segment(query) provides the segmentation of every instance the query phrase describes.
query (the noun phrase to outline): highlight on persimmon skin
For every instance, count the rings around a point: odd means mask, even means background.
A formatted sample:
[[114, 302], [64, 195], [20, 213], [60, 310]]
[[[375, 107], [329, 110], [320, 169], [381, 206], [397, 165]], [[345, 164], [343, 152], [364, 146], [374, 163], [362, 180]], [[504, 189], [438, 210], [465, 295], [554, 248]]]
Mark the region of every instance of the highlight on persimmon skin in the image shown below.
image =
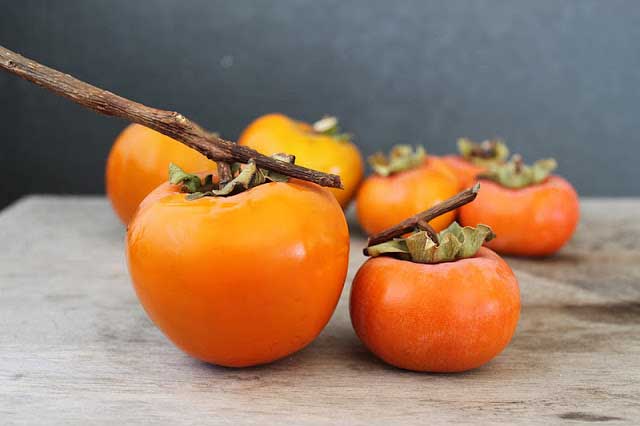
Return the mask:
[[296, 159], [296, 164], [324, 172], [339, 175], [343, 184], [343, 189], [327, 188], [336, 198], [343, 208], [347, 206], [353, 197], [364, 173], [364, 164], [358, 147], [347, 139], [340, 139], [334, 135], [326, 134], [315, 131], [312, 125], [292, 119], [282, 114], [275, 113], [262, 116], [253, 121], [242, 133], [238, 140], [238, 144], [250, 147], [265, 155], [271, 155], [283, 152], [294, 155]]
[[[442, 160], [433, 156], [429, 156], [422, 165], [409, 170], [396, 173], [389, 176], [371, 175], [364, 180], [358, 191], [356, 199], [356, 212], [359, 223], [368, 236], [379, 232], [456, 194], [460, 188], [456, 177]], [[455, 219], [456, 212], [450, 212], [431, 221], [430, 225], [437, 231], [444, 229]]]
[[375, 257], [366, 261], [355, 276], [350, 293], [350, 313], [353, 327], [360, 339], [369, 350], [384, 361], [399, 368], [423, 372], [461, 372], [479, 367], [493, 359], [508, 345], [516, 329], [520, 312], [520, 298], [517, 280], [506, 262], [489, 249], [483, 247], [471, 258], [436, 264], [423, 264], [387, 257]]
[[298, 351], [313, 341], [330, 319], [340, 296], [347, 273], [349, 249], [349, 233], [342, 209], [333, 196], [317, 185], [290, 178], [288, 183], [274, 182], [260, 185], [235, 195], [224, 197], [207, 196], [189, 201], [177, 186], [165, 183], [147, 196], [129, 225], [126, 243], [129, 269], [136, 292], [145, 310], [153, 321], [174, 344], [195, 358], [221, 366], [243, 367], [269, 363]]
[[574, 233], [579, 220], [579, 201], [577, 193], [570, 183], [560, 176], [552, 175], [541, 183], [518, 189], [506, 188], [497, 183], [482, 179], [482, 189], [473, 203], [461, 207], [459, 211], [460, 222], [467, 226], [474, 226], [480, 223], [489, 225], [498, 237], [485, 244], [499, 253], [522, 256], [548, 256], [560, 250], [570, 239]]
[[139, 124], [129, 124], [117, 137], [110, 151], [107, 162], [105, 177], [107, 195], [115, 212], [125, 225], [129, 222], [142, 200], [159, 185], [167, 180], [167, 170], [170, 162], [174, 162], [191, 171], [198, 171], [215, 170], [215, 163], [196, 151], [169, 137]]

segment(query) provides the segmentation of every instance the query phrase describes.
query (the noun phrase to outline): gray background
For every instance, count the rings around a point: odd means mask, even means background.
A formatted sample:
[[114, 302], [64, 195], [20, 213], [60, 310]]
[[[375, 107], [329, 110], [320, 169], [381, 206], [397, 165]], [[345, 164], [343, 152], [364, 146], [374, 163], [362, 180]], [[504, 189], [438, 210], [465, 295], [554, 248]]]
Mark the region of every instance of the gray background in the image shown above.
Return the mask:
[[[399, 143], [423, 144], [436, 155], [454, 149], [454, 140], [462, 134], [477, 139], [500, 135], [529, 160], [554, 155], [560, 162], [559, 172], [571, 180], [582, 195], [640, 195], [638, 103], [640, 99], [640, 2], [632, 1], [358, 1], [148, 1], [35, 0], [16, 2], [2, 0], [0, 19], [0, 44], [105, 88], [150, 105], [177, 110], [229, 138], [236, 138], [243, 127], [256, 116], [277, 110], [307, 121], [329, 112], [338, 115], [366, 154]], [[95, 114], [0, 71], [0, 132], [2, 136], [0, 206], [25, 193], [98, 193], [103, 191], [103, 169], [110, 144], [125, 122]]]

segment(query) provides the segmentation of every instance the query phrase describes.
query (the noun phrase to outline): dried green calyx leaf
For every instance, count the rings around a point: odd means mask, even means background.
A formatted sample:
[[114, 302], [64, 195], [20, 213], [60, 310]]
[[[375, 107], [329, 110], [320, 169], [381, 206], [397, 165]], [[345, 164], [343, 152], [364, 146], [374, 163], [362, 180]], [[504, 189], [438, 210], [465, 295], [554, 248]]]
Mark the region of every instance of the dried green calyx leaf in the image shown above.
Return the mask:
[[[189, 193], [194, 193], [203, 191], [204, 184], [198, 176], [194, 174], [190, 174], [186, 172], [176, 164], [170, 162], [169, 167], [169, 182], [174, 185], [182, 184], [181, 191]], [[209, 174], [205, 179], [205, 181], [210, 180], [212, 183], [212, 179]]]
[[[243, 167], [238, 163], [231, 164], [231, 175], [234, 177], [228, 182], [221, 186], [216, 182], [213, 181], [213, 176], [209, 174], [202, 181], [198, 175], [188, 173], [175, 164], [170, 163], [169, 168], [169, 183], [176, 185], [181, 184], [181, 191], [188, 194], [186, 199], [193, 200], [208, 196], [230, 196], [262, 184], [270, 182], [288, 182], [288, 176], [282, 174], [257, 167], [254, 160], [249, 160], [247, 164]], [[295, 160], [294, 156], [283, 154], [274, 154], [272, 157], [280, 161], [285, 161], [293, 164]]]
[[398, 238], [372, 246], [367, 247], [366, 251], [369, 256], [375, 257], [385, 255], [411, 261], [418, 263], [433, 264], [458, 260], [471, 257], [475, 255], [484, 242], [489, 241], [495, 237], [490, 227], [480, 224], [476, 227], [461, 227], [457, 222], [453, 222], [449, 227], [438, 234], [439, 243], [434, 242], [425, 230], [417, 230], [405, 238]]
[[241, 169], [239, 173], [230, 181], [220, 188], [211, 190], [211, 195], [220, 196], [226, 196], [241, 192], [249, 188], [255, 175], [256, 175], [257, 169], [254, 160], [249, 160], [245, 167]]
[[369, 157], [368, 161], [375, 173], [384, 176], [388, 176], [394, 173], [409, 170], [423, 164], [426, 158], [426, 150], [421, 146], [416, 146], [415, 149], [410, 145], [397, 145], [393, 147], [388, 156], [380, 152]]
[[338, 140], [347, 142], [351, 141], [353, 135], [349, 133], [343, 133], [339, 126], [339, 120], [334, 116], [324, 116], [323, 118], [315, 122], [312, 126], [314, 132], [328, 136]]
[[505, 162], [509, 156], [509, 150], [503, 140], [497, 139], [486, 140], [478, 143], [467, 138], [459, 138], [457, 142], [459, 153], [464, 159], [478, 166], [484, 167], [488, 167], [495, 164], [499, 164]]
[[543, 182], [557, 167], [557, 162], [553, 159], [544, 159], [536, 161], [533, 165], [529, 166], [524, 164], [520, 155], [514, 155], [511, 160], [503, 164], [490, 166], [487, 171], [477, 177], [494, 181], [507, 188], [516, 189], [522, 188]]

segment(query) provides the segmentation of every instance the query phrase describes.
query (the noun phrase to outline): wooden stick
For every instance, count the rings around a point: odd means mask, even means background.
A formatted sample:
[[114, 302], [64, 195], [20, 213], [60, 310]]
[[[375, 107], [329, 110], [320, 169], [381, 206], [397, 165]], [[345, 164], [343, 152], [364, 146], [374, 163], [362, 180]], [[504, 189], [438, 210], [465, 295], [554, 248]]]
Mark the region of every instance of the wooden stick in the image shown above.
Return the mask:
[[439, 245], [440, 242], [438, 233], [435, 230], [424, 218], [422, 218], [417, 221], [416, 226], [420, 229], [426, 232], [429, 237], [435, 244]]
[[223, 187], [233, 179], [232, 172], [230, 164], [226, 162], [218, 161], [216, 164], [217, 168], [219, 187]]
[[417, 214], [407, 219], [396, 225], [370, 237], [368, 241], [368, 246], [370, 246], [385, 242], [402, 235], [413, 230], [421, 224], [426, 223], [439, 216], [453, 210], [474, 200], [476, 197], [480, 187], [480, 183], [476, 183], [473, 187], [466, 190], [438, 204], [423, 212]]
[[325, 173], [283, 162], [261, 154], [254, 150], [223, 139], [205, 130], [179, 113], [153, 108], [127, 99], [79, 80], [71, 76], [47, 67], [0, 46], [0, 68], [67, 98], [85, 107], [106, 115], [119, 117], [148, 127], [175, 139], [215, 161], [247, 163], [252, 158], [259, 167], [289, 176], [316, 183], [323, 186], [342, 188], [342, 184], [339, 176]]

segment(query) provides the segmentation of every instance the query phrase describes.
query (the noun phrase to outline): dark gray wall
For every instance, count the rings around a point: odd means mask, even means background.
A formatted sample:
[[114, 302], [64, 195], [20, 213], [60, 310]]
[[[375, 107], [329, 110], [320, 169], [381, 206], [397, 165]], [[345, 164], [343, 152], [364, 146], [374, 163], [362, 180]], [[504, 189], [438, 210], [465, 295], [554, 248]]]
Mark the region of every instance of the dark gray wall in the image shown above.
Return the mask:
[[[0, 15], [0, 44], [93, 83], [151, 105], [177, 110], [233, 139], [253, 117], [276, 110], [309, 120], [328, 112], [340, 116], [346, 128], [356, 133], [365, 154], [398, 143], [424, 143], [433, 154], [452, 150], [459, 135], [481, 138], [500, 135], [528, 159], [554, 155], [560, 162], [560, 173], [568, 177], [583, 195], [640, 195], [638, 166], [640, 124], [638, 106], [640, 99], [640, 1], [384, 1], [227, 1], [33, 0], [3, 3]], [[110, 143], [125, 123], [97, 115], [0, 71], [1, 204], [29, 192], [90, 193], [103, 192], [103, 168]]]

